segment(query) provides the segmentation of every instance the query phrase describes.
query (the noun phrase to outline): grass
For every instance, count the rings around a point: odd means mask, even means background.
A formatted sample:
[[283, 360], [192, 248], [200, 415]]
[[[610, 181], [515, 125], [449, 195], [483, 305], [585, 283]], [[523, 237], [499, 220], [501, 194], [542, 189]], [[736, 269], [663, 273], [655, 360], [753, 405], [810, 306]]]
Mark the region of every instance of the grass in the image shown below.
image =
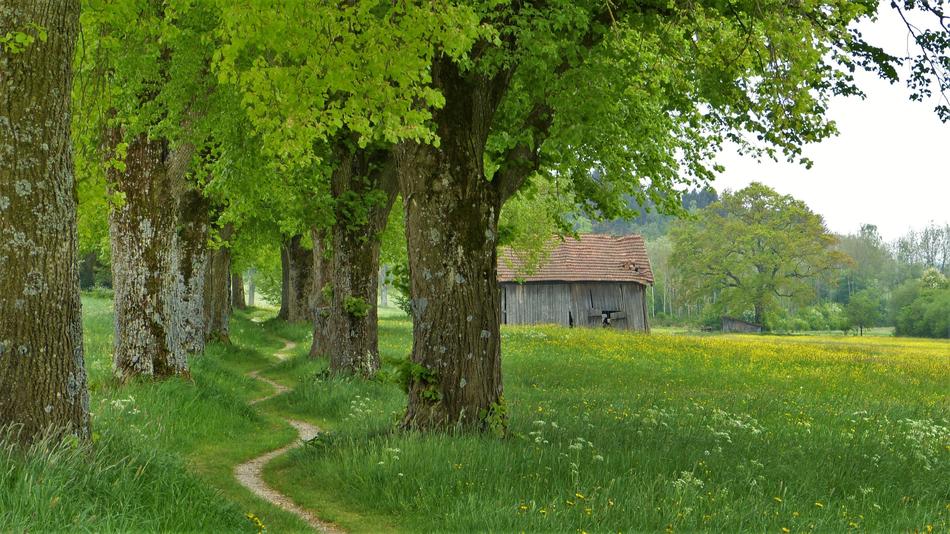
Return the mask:
[[266, 393], [266, 386], [244, 376], [242, 370], [270, 365], [272, 359], [247, 346], [281, 346], [280, 342], [249, 321], [237, 317], [233, 325], [235, 336], [248, 345], [211, 345], [204, 356], [191, 359], [193, 382], [178, 380], [117, 386], [111, 377], [112, 309], [109, 300], [86, 297], [84, 301], [84, 332], [93, 417], [94, 445], [88, 446], [42, 442], [25, 452], [0, 444], [0, 531], [85, 531], [108, 532], [151, 531], [258, 532], [244, 514], [252, 511], [279, 532], [306, 528], [295, 518], [263, 503], [232, 480], [233, 465], [291, 441], [296, 433], [274, 416], [247, 408], [246, 400]]
[[[192, 362], [194, 382], [175, 380], [118, 386], [111, 380], [111, 304], [106, 300], [84, 298], [86, 344], [96, 439], [93, 446], [41, 443], [25, 453], [0, 444], [0, 531], [160, 531], [257, 532], [244, 513], [259, 515], [270, 532], [299, 531], [305, 525], [247, 493], [232, 480], [233, 465], [293, 440], [293, 432], [279, 417], [304, 418], [331, 432], [268, 465], [264, 478], [301, 504], [353, 531], [731, 531], [949, 531], [950, 521], [950, 342], [887, 337], [634, 335], [615, 331], [530, 327], [504, 328], [505, 395], [512, 416], [510, 438], [403, 434], [393, 430], [404, 409], [405, 395], [392, 383], [326, 377], [324, 362], [307, 359], [309, 327], [274, 321], [267, 309], [237, 314], [232, 323], [233, 346], [214, 345]], [[397, 313], [386, 313], [380, 323], [380, 344], [384, 359], [404, 358], [411, 346], [411, 325]], [[245, 402], [268, 392], [266, 386], [243, 375], [263, 367], [266, 375], [295, 389], [250, 410]], [[291, 359], [278, 363], [272, 354], [283, 347], [285, 338], [298, 342]]]
[[[274, 400], [279, 410], [321, 421], [334, 433], [268, 466], [267, 478], [295, 499], [356, 530], [445, 531], [758, 531], [947, 531], [950, 522], [950, 342], [908, 339], [800, 336], [647, 336], [601, 330], [569, 330], [552, 327], [504, 328], [505, 394], [512, 414], [510, 438], [405, 435], [392, 431], [406, 402], [401, 392], [389, 384], [323, 378], [304, 381], [293, 394]], [[410, 348], [410, 324], [390, 317], [381, 326], [383, 357], [403, 357]]]

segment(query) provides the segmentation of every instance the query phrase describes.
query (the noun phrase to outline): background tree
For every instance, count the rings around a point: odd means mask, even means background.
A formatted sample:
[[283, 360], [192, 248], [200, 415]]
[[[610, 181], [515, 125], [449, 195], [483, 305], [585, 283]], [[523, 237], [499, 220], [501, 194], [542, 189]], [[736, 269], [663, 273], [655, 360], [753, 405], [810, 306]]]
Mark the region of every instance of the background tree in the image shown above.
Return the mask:
[[853, 294], [872, 287], [877, 288], [881, 292], [886, 288], [893, 287], [898, 276], [898, 266], [875, 225], [869, 224], [863, 224], [857, 234], [850, 234], [839, 238], [838, 250], [847, 255], [852, 261], [843, 271], [833, 295], [835, 301], [842, 303], [847, 303]]
[[851, 296], [851, 297], [845, 309], [848, 320], [852, 328], [857, 328], [861, 336], [863, 334], [864, 329], [877, 325], [881, 316], [881, 301], [879, 293], [872, 289], [865, 289]]
[[902, 336], [910, 336], [950, 338], [950, 282], [942, 273], [931, 267], [918, 279], [907, 281], [895, 290], [891, 303], [891, 313], [895, 326], [895, 334]]
[[901, 268], [904, 279], [921, 277], [928, 268], [933, 268], [945, 275], [950, 275], [950, 225], [946, 224], [942, 226], [932, 223], [918, 231], [912, 230], [897, 240], [893, 245], [893, 252]]
[[77, 250], [76, 193], [70, 135], [71, 106], [69, 97], [73, 76], [73, 53], [79, 29], [79, 1], [57, 0], [26, 2], [1, 0], [0, 9], [0, 95], [0, 385], [0, 426], [20, 425], [19, 439], [28, 443], [49, 430], [58, 435], [70, 433], [84, 439], [90, 436], [90, 419], [86, 372], [84, 365]]
[[803, 202], [777, 192], [759, 183], [754, 183], [739, 191], [724, 193], [719, 201], [700, 211], [696, 218], [679, 223], [673, 234], [674, 249], [672, 258], [688, 287], [689, 297], [694, 300], [717, 293], [719, 309], [725, 314], [740, 316], [750, 310], [755, 323], [764, 324], [769, 313], [776, 311], [782, 298], [804, 301], [814, 294], [814, 280], [831, 272], [843, 264], [846, 257], [833, 249], [837, 239], [826, 230], [823, 219], [808, 208]]

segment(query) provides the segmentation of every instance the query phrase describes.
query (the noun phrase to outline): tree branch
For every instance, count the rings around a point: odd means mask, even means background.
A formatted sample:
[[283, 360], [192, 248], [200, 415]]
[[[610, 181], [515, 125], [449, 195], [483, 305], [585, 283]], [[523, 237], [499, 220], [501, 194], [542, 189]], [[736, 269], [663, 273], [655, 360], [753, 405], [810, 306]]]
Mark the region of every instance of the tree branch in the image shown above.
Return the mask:
[[526, 142], [519, 143], [504, 154], [501, 164], [492, 181], [498, 192], [503, 203], [515, 193], [529, 176], [539, 170], [541, 165], [541, 146], [549, 134], [554, 115], [553, 111], [547, 104], [537, 103], [534, 107], [525, 122], [531, 138], [530, 145]]

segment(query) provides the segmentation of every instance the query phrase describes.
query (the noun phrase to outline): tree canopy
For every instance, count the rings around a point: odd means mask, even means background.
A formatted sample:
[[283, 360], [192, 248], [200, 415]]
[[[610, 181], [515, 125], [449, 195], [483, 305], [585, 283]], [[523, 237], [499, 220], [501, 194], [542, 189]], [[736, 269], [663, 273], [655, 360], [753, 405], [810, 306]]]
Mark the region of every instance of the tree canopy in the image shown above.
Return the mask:
[[779, 193], [759, 183], [753, 183], [740, 191], [724, 193], [719, 200], [698, 213], [693, 220], [685, 220], [676, 226], [673, 235], [674, 246], [673, 259], [693, 298], [715, 298], [718, 307], [723, 313], [739, 316], [751, 311], [756, 322], [762, 324], [768, 313], [776, 310], [780, 299], [803, 300], [813, 294], [816, 279], [843, 265], [846, 256], [833, 249], [837, 239], [829, 233], [821, 216], [814, 213], [801, 201]]

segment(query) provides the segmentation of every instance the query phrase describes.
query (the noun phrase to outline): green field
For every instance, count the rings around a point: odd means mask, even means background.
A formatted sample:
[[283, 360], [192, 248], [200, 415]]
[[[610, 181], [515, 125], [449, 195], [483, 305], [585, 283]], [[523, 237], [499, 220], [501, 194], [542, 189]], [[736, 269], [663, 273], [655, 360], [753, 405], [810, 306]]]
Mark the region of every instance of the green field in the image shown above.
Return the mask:
[[[637, 335], [606, 330], [567, 330], [553, 327], [503, 328], [505, 388], [512, 424], [508, 438], [405, 435], [394, 430], [406, 397], [394, 383], [332, 378], [322, 375], [323, 363], [306, 360], [308, 327], [268, 320], [260, 324], [239, 313], [232, 325], [234, 346], [214, 346], [193, 361], [194, 382], [170, 381], [117, 388], [110, 379], [111, 303], [101, 299], [85, 299], [87, 362], [91, 378], [96, 441], [93, 451], [68, 444], [36, 447], [26, 455], [0, 449], [0, 530], [125, 530], [257, 531], [245, 513], [258, 515], [271, 533], [303, 529], [303, 523], [253, 497], [230, 479], [235, 464], [292, 440], [293, 431], [278, 421], [278, 414], [308, 420], [330, 431], [303, 448], [273, 462], [266, 471], [267, 481], [325, 519], [337, 522], [349, 531], [950, 531], [950, 342], [887, 337]], [[384, 316], [379, 333], [384, 359], [404, 358], [409, 353], [411, 324], [398, 316]], [[250, 409], [245, 401], [266, 393], [266, 387], [243, 373], [267, 367], [263, 374], [293, 387], [294, 391]], [[279, 364], [270, 355], [283, 345], [282, 338], [299, 341], [294, 359]], [[271, 312], [253, 311], [259, 321]]]

